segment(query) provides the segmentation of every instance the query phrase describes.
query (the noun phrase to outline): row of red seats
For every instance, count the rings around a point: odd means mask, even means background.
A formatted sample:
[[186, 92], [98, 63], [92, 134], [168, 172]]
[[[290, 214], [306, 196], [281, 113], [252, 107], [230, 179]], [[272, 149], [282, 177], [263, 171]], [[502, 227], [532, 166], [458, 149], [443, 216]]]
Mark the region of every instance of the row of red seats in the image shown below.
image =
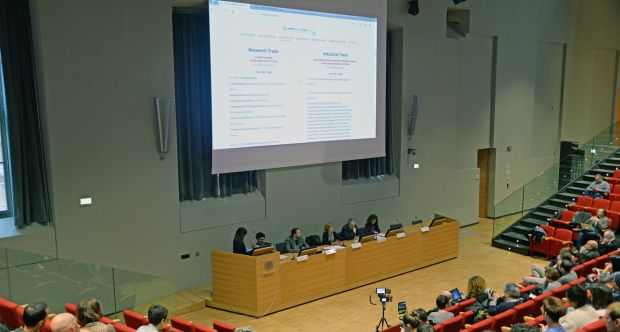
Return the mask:
[[[205, 326], [194, 324], [190, 321], [187, 321], [177, 317], [171, 317], [171, 324], [173, 325], [165, 330], [175, 332], [234, 332], [237, 328], [223, 322], [215, 321], [213, 323], [213, 329]], [[126, 325], [134, 331], [141, 326], [149, 324], [146, 317], [130, 310], [124, 310], [123, 315]], [[117, 331], [118, 332], [133, 332], [131, 331]]]
[[573, 231], [568, 229], [556, 228], [552, 226], [544, 225], [539, 226], [544, 229], [547, 235], [539, 242], [534, 240], [532, 234], [528, 234], [529, 245], [530, 249], [530, 257], [537, 253], [545, 255], [547, 259], [557, 256], [562, 248], [568, 246], [572, 246], [573, 236]]
[[[194, 324], [192, 322], [183, 320], [177, 317], [171, 317], [172, 326], [167, 327], [166, 330], [170, 332], [234, 332], [236, 328], [223, 322], [213, 321], [213, 329], [208, 327]], [[4, 298], [0, 297], [0, 321], [6, 325], [12, 330], [23, 325], [22, 316], [23, 318], [24, 307]], [[125, 324], [119, 322], [103, 316], [100, 321], [106, 324], [112, 324], [117, 332], [133, 332], [141, 326], [148, 324], [148, 319], [144, 316], [130, 310], [124, 310], [123, 313]], [[65, 312], [77, 315], [77, 306], [72, 303], [65, 303]], [[51, 321], [47, 319], [40, 332], [51, 332]]]
[[620, 185], [617, 185], [618, 194], [613, 194], [615, 199], [616, 200], [611, 200], [603, 198], [598, 198], [594, 199], [588, 196], [578, 196], [576, 201], [572, 204], [567, 205], [568, 210], [575, 212], [588, 212], [592, 215], [596, 215], [598, 209], [603, 209], [606, 211], [607, 215], [616, 226], [620, 219], [620, 197], [616, 197], [616, 195], [620, 195]]
[[[571, 221], [572, 221], [576, 212], [566, 209], [568, 210], [563, 210], [561, 214], [560, 219], [551, 219], [550, 223], [555, 226], [568, 229]], [[620, 212], [612, 211], [607, 211], [607, 214], [610, 219], [610, 224], [609, 229], [614, 230], [616, 229], [620, 221]], [[614, 204], [614, 208], [620, 208], [620, 201], [611, 202], [613, 206]]]

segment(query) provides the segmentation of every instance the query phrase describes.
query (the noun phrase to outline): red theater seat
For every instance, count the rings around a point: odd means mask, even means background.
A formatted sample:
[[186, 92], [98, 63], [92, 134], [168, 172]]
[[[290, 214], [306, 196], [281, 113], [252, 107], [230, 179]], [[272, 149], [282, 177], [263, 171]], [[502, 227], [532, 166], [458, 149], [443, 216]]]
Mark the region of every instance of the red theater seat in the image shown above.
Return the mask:
[[216, 331], [221, 332], [235, 332], [235, 330], [236, 328], [232, 326], [222, 322], [216, 321], [213, 322], [213, 327]]
[[19, 305], [11, 301], [4, 298], [0, 297], [0, 320], [12, 330], [22, 326], [22, 315], [18, 312]]
[[113, 325], [115, 329], [116, 332], [135, 332], [136, 330], [130, 327], [118, 322], [115, 322]]
[[552, 219], [550, 223], [552, 225], [556, 227], [569, 229], [569, 225], [571, 221], [572, 221], [575, 214], [575, 212], [566, 209], [562, 211], [561, 218], [559, 219]]
[[592, 206], [593, 199], [591, 197], [587, 196], [578, 196], [578, 197], [575, 203], [573, 204], [568, 205], [568, 208], [572, 211], [576, 211], [574, 212], [581, 211], [586, 211], [586, 209]]
[[554, 235], [556, 231], [554, 227], [546, 225], [539, 226], [544, 229], [547, 236], [541, 241], [543, 242], [538, 242], [534, 241], [532, 234], [528, 234], [528, 237], [530, 249], [530, 255], [532, 256], [536, 253], [544, 254], [548, 259], [549, 257], [550, 240]]
[[596, 215], [598, 209], [603, 209], [607, 211], [609, 209], [610, 205], [610, 201], [606, 199], [600, 198], [598, 198], [593, 200], [592, 206], [587, 208], [586, 211], [592, 213], [590, 214]]
[[77, 305], [73, 303], [67, 302], [64, 306], [66, 312], [71, 314], [75, 316], [76, 314], [77, 316]]
[[137, 329], [141, 326], [149, 324], [148, 323], [148, 319], [142, 315], [130, 310], [124, 310], [123, 313], [125, 324], [133, 329]]
[[556, 229], [553, 237], [549, 239], [549, 252], [548, 257], [553, 257], [557, 256], [562, 248], [572, 246], [572, 241], [573, 233], [571, 230], [563, 229]]
[[488, 318], [486, 319], [481, 321], [468, 327], [466, 331], [473, 332], [481, 332], [490, 329], [493, 323], [493, 318]]
[[493, 322], [491, 328], [493, 330], [497, 332], [501, 332], [501, 328], [504, 326], [510, 327], [511, 326], [515, 316], [515, 311], [514, 309], [510, 309], [491, 317], [493, 318]]
[[181, 319], [177, 317], [172, 317], [171, 319], [171, 323], [173, 327], [180, 330], [184, 332], [195, 332], [195, 328], [192, 322]]
[[198, 332], [217, 332], [217, 331], [209, 327], [200, 325], [194, 325], [195, 331]]

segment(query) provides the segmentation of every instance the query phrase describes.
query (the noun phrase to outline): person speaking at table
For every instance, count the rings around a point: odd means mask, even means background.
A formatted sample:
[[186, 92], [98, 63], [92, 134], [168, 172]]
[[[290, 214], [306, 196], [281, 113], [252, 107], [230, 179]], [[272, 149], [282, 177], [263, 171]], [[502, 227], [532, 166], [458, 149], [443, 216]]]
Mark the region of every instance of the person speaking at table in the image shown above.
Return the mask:
[[291, 253], [296, 253], [303, 249], [310, 247], [305, 241], [302, 237], [302, 231], [298, 228], [293, 228], [291, 231], [291, 235], [285, 240], [286, 248], [286, 252]]

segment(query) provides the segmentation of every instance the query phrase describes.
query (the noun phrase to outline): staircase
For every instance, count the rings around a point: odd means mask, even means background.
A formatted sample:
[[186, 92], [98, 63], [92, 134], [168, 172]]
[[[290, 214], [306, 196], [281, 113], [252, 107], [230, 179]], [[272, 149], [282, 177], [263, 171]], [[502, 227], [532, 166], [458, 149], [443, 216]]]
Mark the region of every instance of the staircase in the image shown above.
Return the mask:
[[580, 177], [571, 182], [561, 189], [551, 197], [536, 207], [531, 210], [521, 218], [492, 239], [492, 246], [519, 253], [525, 255], [529, 255], [529, 244], [527, 235], [531, 230], [535, 226], [547, 223], [550, 219], [558, 217], [562, 210], [566, 209], [566, 206], [574, 202], [578, 196], [582, 195], [588, 185], [593, 181], [596, 174], [600, 174], [605, 178], [610, 177], [616, 169], [620, 169], [620, 150], [616, 150], [607, 157], [595, 164]]

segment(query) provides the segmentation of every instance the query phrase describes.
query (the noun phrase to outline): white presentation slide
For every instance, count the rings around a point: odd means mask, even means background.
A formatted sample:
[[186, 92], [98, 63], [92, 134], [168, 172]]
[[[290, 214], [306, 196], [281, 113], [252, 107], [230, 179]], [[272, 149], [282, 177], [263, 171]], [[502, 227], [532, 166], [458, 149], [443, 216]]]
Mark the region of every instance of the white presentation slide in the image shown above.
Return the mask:
[[211, 0], [209, 6], [213, 141], [213, 150], [375, 138], [377, 133], [377, 18], [366, 17]]

